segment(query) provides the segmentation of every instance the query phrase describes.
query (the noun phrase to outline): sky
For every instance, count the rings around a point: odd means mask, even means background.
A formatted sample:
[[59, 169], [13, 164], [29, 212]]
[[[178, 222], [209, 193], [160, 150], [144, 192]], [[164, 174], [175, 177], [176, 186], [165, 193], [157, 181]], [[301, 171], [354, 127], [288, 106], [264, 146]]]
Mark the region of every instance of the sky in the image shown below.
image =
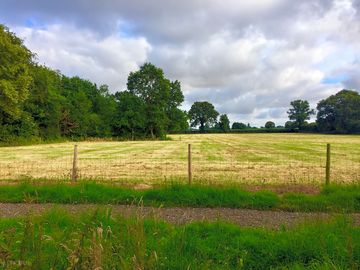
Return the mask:
[[231, 121], [238, 121], [262, 127], [269, 119], [282, 126], [287, 120], [287, 111], [293, 99], [307, 99], [314, 109], [318, 101], [343, 89], [360, 90], [360, 0], [159, 0], [64, 0], [60, 1], [38, 0], [0, 0], [0, 21], [24, 40], [26, 46], [37, 54], [37, 61], [70, 76], [79, 76], [101, 85], [106, 83], [112, 92], [125, 90], [128, 73], [137, 70], [144, 62], [150, 62], [163, 69], [168, 79], [181, 81], [183, 91], [185, 96], [184, 109], [189, 109], [194, 101], [210, 101], [219, 112], [228, 114]]

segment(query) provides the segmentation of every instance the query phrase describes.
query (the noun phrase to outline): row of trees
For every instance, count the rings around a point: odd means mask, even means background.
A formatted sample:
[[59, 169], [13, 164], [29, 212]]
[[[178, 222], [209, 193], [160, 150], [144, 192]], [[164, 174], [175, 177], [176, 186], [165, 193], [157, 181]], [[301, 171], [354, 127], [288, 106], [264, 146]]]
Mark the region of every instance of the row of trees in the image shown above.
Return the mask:
[[34, 60], [34, 54], [25, 47], [22, 41], [12, 33], [4, 26], [0, 24], [0, 141], [9, 141], [21, 137], [26, 138], [33, 137], [49, 139], [54, 139], [62, 137], [104, 137], [119, 136], [128, 138], [143, 137], [162, 137], [168, 132], [178, 132], [188, 129], [187, 117], [186, 113], [178, 108], [184, 100], [179, 81], [171, 81], [166, 78], [162, 70], [149, 63], [144, 64], [138, 71], [130, 73], [126, 90], [111, 95], [106, 85], [98, 86], [90, 81], [75, 77], [70, 78], [46, 67], [37, 64]]
[[[128, 74], [127, 90], [111, 94], [106, 85], [98, 86], [90, 81], [75, 77], [68, 77], [58, 72], [37, 64], [34, 60], [34, 54], [25, 47], [22, 41], [12, 33], [5, 26], [0, 25], [0, 141], [9, 141], [20, 137], [27, 138], [32, 137], [48, 139], [56, 139], [62, 137], [110, 137], [139, 138], [143, 137], [160, 138], [171, 132], [184, 132], [189, 128], [188, 119], [193, 128], [199, 127], [201, 132], [210, 129], [226, 132], [230, 131], [230, 121], [226, 114], [220, 115], [212, 104], [206, 101], [194, 103], [188, 113], [179, 108], [184, 100], [180, 82], [167, 79], [161, 69], [149, 63], [144, 64], [139, 70]], [[343, 90], [338, 93], [319, 102], [317, 106], [317, 119], [315, 124], [307, 122], [315, 112], [306, 100], [296, 100], [291, 103], [291, 108], [288, 112], [290, 121], [284, 126], [288, 130], [348, 133], [360, 132], [360, 95], [355, 91]], [[232, 124], [232, 129], [251, 129], [249, 124], [236, 122]], [[275, 123], [268, 121], [264, 126], [268, 129], [275, 129]]]
[[[284, 126], [276, 126], [274, 122], [270, 121], [266, 122], [264, 128], [268, 130], [281, 129], [285, 131], [315, 132], [336, 133], [360, 133], [360, 96], [358, 92], [351, 90], [341, 90], [340, 92], [325, 99], [320, 101], [317, 105], [316, 111], [310, 107], [309, 102], [305, 100], [295, 100], [290, 103], [291, 108], [287, 111], [289, 119]], [[220, 115], [219, 121], [217, 120], [219, 115], [212, 104], [208, 102], [195, 102], [189, 112], [189, 118], [192, 127], [199, 127], [201, 132], [210, 131], [230, 132], [230, 121], [226, 114]], [[231, 129], [236, 130], [257, 129], [249, 125], [240, 122], [234, 122]], [[312, 115], [316, 115], [316, 121], [309, 123]]]
[[[291, 130], [319, 132], [336, 133], [360, 133], [360, 96], [357, 91], [349, 90], [342, 90], [337, 93], [321, 101], [317, 104], [316, 111], [310, 108], [308, 100], [296, 100], [290, 103], [292, 107], [288, 112], [290, 121], [286, 123], [285, 127]], [[310, 120], [311, 116], [316, 114], [316, 122], [308, 123], [307, 120]]]
[[230, 129], [230, 121], [227, 115], [225, 114], [220, 115], [218, 122], [218, 118], [219, 114], [216, 110], [213, 104], [206, 101], [201, 102], [195, 102], [192, 106], [188, 113], [188, 118], [189, 116], [191, 127], [199, 127], [200, 132], [204, 132], [207, 129], [211, 129], [218, 130], [224, 132], [228, 132]]
[[[188, 113], [190, 121], [191, 127], [199, 127], [199, 132], [215, 131], [224, 132], [228, 132], [232, 129], [233, 130], [241, 130], [258, 129], [255, 127], [251, 127], [249, 123], [245, 124], [240, 122], [234, 122], [230, 129], [230, 121], [227, 114], [219, 114], [216, 110], [213, 104], [206, 101], [201, 102], [195, 102], [192, 106]], [[271, 121], [265, 123], [265, 129], [272, 129], [276, 128], [275, 123]]]

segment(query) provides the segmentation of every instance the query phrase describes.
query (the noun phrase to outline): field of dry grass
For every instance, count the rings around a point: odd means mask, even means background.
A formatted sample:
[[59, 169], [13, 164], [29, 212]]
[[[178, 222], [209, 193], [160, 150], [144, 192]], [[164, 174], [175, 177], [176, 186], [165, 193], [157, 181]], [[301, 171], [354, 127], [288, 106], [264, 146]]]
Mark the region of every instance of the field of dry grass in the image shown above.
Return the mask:
[[[91, 178], [101, 180], [140, 182], [149, 184], [175, 180], [180, 181], [186, 181], [187, 175], [187, 144], [192, 143], [193, 169], [194, 181], [203, 182], [229, 182], [283, 184], [304, 183], [322, 183], [324, 179], [325, 165], [326, 143], [331, 143], [332, 149], [332, 166], [331, 170], [333, 182], [355, 182], [360, 180], [360, 136], [343, 136], [299, 134], [201, 134], [197, 135], [171, 135], [171, 140], [165, 141], [90, 142], [77, 142], [79, 150], [79, 173], [81, 178]], [[63, 179], [71, 177], [73, 142], [54, 144], [0, 148], [0, 179], [14, 180], [24, 178], [34, 178]]]

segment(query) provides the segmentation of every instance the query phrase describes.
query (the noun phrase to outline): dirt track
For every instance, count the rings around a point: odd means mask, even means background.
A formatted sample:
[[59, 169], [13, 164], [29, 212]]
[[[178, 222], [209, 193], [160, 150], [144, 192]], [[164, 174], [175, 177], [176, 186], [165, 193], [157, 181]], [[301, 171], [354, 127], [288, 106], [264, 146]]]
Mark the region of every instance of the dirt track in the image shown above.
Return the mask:
[[[320, 213], [305, 213], [295, 212], [273, 211], [265, 211], [241, 209], [217, 208], [162, 208], [144, 207], [117, 205], [105, 205], [101, 206], [88, 204], [84, 205], [67, 205], [45, 204], [28, 204], [22, 203], [18, 204], [4, 203], [0, 203], [0, 218], [25, 216], [29, 214], [33, 214], [37, 215], [42, 213], [55, 207], [68, 211], [71, 213], [77, 213], [90, 210], [95, 210], [101, 208], [111, 208], [113, 214], [126, 216], [138, 215], [142, 217], [154, 217], [175, 224], [182, 224], [194, 221], [209, 221], [222, 220], [231, 222], [241, 226], [252, 227], [256, 227], [279, 228], [281, 225], [292, 226], [305, 221], [314, 220], [322, 220], [331, 218], [334, 214]], [[360, 226], [360, 212], [352, 215], [357, 226]]]

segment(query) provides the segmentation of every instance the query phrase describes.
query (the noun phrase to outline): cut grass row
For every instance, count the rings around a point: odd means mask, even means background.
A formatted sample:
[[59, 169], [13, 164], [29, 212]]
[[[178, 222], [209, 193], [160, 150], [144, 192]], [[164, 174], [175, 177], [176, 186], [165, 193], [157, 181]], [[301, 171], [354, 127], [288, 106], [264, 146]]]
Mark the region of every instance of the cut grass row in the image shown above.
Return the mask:
[[330, 222], [315, 222], [289, 229], [283, 228], [278, 231], [240, 227], [222, 222], [210, 223], [194, 223], [186, 225], [172, 225], [151, 219], [144, 220], [137, 217], [127, 219], [112, 216], [110, 212], [100, 211], [74, 216], [63, 211], [55, 209], [42, 216], [0, 220], [0, 268], [9, 269], [163, 269], [360, 269], [360, 228], [352, 226], [351, 221], [343, 217], [338, 218]]
[[312, 211], [323, 212], [360, 212], [360, 185], [344, 186], [331, 186], [323, 188], [319, 194], [315, 195], [308, 195], [300, 193], [288, 193], [280, 195], [270, 191], [264, 191], [252, 192], [243, 190], [238, 187], [196, 186], [178, 185], [165, 186], [146, 190], [137, 190], [116, 186], [87, 182], [83, 182], [75, 185], [71, 185], [63, 183], [44, 185], [37, 185], [26, 183], [16, 185], [0, 186], [0, 202], [21, 203], [25, 202], [40, 203], [53, 203], [76, 204], [90, 203], [103, 204], [140, 204], [157, 207], [161, 206], [168, 207], [176, 206], [185, 207], [220, 207], [239, 208], [258, 209], [263, 210], [280, 209], [288, 211], [297, 211], [308, 212]]

